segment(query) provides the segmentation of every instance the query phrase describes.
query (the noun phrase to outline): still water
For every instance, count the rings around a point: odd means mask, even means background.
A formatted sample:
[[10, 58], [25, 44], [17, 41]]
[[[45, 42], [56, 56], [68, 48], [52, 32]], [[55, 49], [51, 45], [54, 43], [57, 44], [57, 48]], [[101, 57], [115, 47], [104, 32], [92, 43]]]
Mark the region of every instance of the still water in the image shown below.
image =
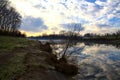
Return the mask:
[[[96, 44], [92, 45], [85, 45], [84, 43], [80, 43], [78, 44], [73, 47], [69, 48], [67, 52], [70, 57], [68, 59], [71, 61], [76, 62], [76, 63], [79, 68], [79, 74], [74, 77], [75, 79], [76, 80], [120, 80], [120, 49], [116, 48], [115, 46], [109, 45], [105, 45], [101, 44], [101, 45]], [[59, 49], [58, 51], [60, 51]], [[74, 53], [71, 53], [72, 52]]]
[[[79, 70], [79, 73], [73, 78], [76, 80], [120, 80], [120, 48], [116, 48], [119, 46], [117, 44], [113, 46], [114, 45], [96, 44], [88, 45], [87, 43], [87, 45], [83, 43], [79, 43], [75, 45], [76, 46], [70, 47], [67, 51], [67, 55], [69, 56], [68, 59], [70, 62], [74, 63], [78, 66]], [[56, 47], [55, 51], [59, 53], [63, 49], [64, 49], [63, 45], [60, 44], [62, 43], [58, 43], [62, 41], [56, 41], [57, 43], [55, 47]], [[49, 42], [48, 40], [47, 42]], [[57, 48], [58, 47], [60, 48]]]

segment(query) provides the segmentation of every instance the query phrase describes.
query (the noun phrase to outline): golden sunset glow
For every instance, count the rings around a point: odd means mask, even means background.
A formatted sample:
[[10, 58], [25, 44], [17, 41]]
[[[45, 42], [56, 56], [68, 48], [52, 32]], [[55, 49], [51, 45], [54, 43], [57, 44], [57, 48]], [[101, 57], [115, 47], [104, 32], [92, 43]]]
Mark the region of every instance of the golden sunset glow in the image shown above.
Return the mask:
[[[119, 15], [120, 5], [117, 3], [120, 3], [120, 1], [119, 0], [115, 0], [114, 2], [111, 0], [8, 0], [11, 2], [11, 6], [15, 7], [17, 11], [21, 14], [23, 18], [23, 22], [21, 26], [21, 31], [22, 29], [25, 33], [26, 31], [27, 36], [33, 35], [37, 36], [36, 35], [44, 33], [50, 34], [55, 32], [57, 33], [62, 30], [65, 30], [64, 26], [61, 26], [61, 24], [80, 23], [81, 23], [84, 30], [81, 31], [83, 35], [83, 33], [91, 32], [92, 33], [99, 33], [114, 32], [120, 28], [120, 22], [119, 24], [120, 18], [120, 13]], [[112, 6], [109, 6], [110, 5]]]

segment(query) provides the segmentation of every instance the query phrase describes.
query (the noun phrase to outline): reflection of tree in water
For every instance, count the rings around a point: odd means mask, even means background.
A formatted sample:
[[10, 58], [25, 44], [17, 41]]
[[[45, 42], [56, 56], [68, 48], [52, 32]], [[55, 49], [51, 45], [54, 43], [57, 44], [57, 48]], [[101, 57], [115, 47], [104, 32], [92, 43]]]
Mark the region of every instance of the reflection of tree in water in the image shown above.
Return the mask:
[[114, 46], [119, 49], [120, 49], [120, 44], [115, 44], [112, 46]]
[[[76, 54], [72, 54], [72, 55], [69, 59], [70, 63], [71, 61], [79, 63], [76, 65], [79, 65], [79, 73], [76, 77], [75, 76], [76, 80], [120, 80], [120, 61], [118, 59], [115, 61], [114, 61], [111, 59], [109, 59], [110, 56], [114, 57], [116, 60], [116, 56], [119, 56], [119, 53], [115, 53], [115, 52], [119, 52], [120, 51], [116, 51], [119, 49], [116, 49], [116, 48], [112, 46], [108, 47], [105, 45], [94, 45], [94, 47], [100, 48], [100, 52], [97, 52], [93, 51], [94, 49], [92, 51], [93, 53], [88, 52], [88, 53], [85, 54], [83, 53], [84, 49], [83, 49], [80, 51], [77, 52], [79, 53], [78, 56], [76, 55], [77, 53]], [[93, 45], [85, 48], [88, 49], [92, 47], [93, 47]], [[110, 53], [109, 52], [109, 48], [110, 50], [111, 48]], [[104, 49], [107, 48], [108, 50]], [[114, 49], [115, 49], [115, 50], [111, 50]], [[79, 61], [76, 61], [77, 60]]]
[[[120, 50], [111, 45], [107, 44], [105, 45], [101, 44], [103, 45], [97, 44], [89, 45], [77, 46], [78, 44], [77, 45], [73, 47], [75, 48], [70, 47], [67, 52], [68, 53], [67, 55], [69, 56], [70, 53], [70, 57], [68, 57], [68, 59], [69, 61], [73, 63], [73, 62], [79, 66], [79, 73], [75, 78], [75, 80], [120, 80], [120, 63], [119, 59], [120, 61], [119, 54]], [[86, 52], [84, 53], [82, 52], [86, 50], [90, 50], [90, 52]], [[78, 49], [81, 49], [77, 51], [78, 52], [74, 52], [74, 49], [76, 49], [75, 51]], [[73, 52], [71, 55], [70, 52], [71, 52], [73, 51]], [[115, 58], [115, 62], [114, 60]], [[96, 49], [97, 48], [99, 49]]]
[[120, 43], [113, 43], [115, 44], [111, 43], [100, 43], [88, 42], [84, 42], [84, 44], [89, 46], [98, 45], [98, 46], [102, 44], [107, 45], [105, 46], [110, 46], [110, 45], [114, 46], [119, 49], [120, 49]]

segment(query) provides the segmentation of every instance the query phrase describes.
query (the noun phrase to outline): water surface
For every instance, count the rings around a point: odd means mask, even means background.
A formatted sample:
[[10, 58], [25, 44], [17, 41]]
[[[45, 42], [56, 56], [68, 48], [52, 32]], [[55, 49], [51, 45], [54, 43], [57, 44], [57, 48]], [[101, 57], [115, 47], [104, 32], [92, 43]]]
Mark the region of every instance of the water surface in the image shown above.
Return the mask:
[[76, 49], [80, 49], [76, 52], [71, 54], [71, 57], [69, 57], [70, 60], [75, 61], [76, 61], [77, 64], [79, 68], [79, 74], [74, 78], [77, 80], [120, 80], [120, 49], [117, 48], [111, 45], [96, 45], [98, 44], [94, 45], [85, 45], [84, 43], [80, 44], [82, 43], [78, 44], [72, 48], [70, 48], [68, 52], [70, 53], [72, 51]]
[[[118, 48], [114, 45], [115, 46], [111, 45], [97, 44], [91, 44], [93, 45], [87, 44], [87, 45], [83, 43], [77, 43], [77, 45], [73, 45], [75, 46], [69, 48], [67, 51], [67, 55], [69, 56], [68, 59], [70, 62], [74, 62], [79, 68], [79, 72], [75, 77], [74, 76], [75, 80], [120, 80], [120, 48]], [[58, 52], [62, 51], [64, 49], [63, 45], [65, 44], [59, 44], [59, 42], [62, 42], [56, 40], [57, 43], [56, 43], [54, 47], [55, 47], [55, 51]], [[58, 47], [60, 48], [57, 48]]]

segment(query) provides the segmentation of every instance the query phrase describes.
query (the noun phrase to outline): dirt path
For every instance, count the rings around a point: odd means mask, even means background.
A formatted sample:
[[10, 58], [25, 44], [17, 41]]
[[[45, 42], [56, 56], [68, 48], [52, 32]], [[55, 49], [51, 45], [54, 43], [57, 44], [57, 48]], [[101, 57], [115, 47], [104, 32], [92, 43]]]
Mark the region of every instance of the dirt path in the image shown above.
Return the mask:
[[[31, 48], [26, 48], [28, 49], [27, 51], [27, 55], [26, 53], [24, 63], [27, 68], [25, 73], [22, 75], [17, 77], [15, 80], [49, 80], [47, 79], [52, 80], [69, 80], [67, 77], [59, 72], [55, 71], [54, 67], [50, 65], [46, 62], [46, 58], [47, 58], [52, 54], [47, 52], [46, 52], [39, 49], [39, 47], [35, 47]], [[22, 50], [25, 51], [27, 50]]]
[[45, 60], [49, 54], [49, 53], [41, 51], [36, 51], [38, 50], [35, 51], [34, 49], [34, 52], [27, 53], [25, 60], [25, 64], [27, 67], [26, 73], [19, 77], [17, 80], [49, 80], [47, 79], [52, 80], [67, 80], [67, 77], [66, 77], [62, 74], [58, 72], [55, 71], [53, 66], [49, 65], [48, 64]]
[[13, 55], [12, 53], [5, 51], [4, 52], [0, 52], [0, 65], [2, 65], [7, 64], [10, 59]]
[[[2, 76], [0, 73], [0, 80], [71, 80], [69, 79], [68, 78], [68, 77], [59, 72], [56, 71], [54, 67], [54, 66], [49, 65], [47, 61], [45, 60], [48, 58], [53, 54], [49, 52], [46, 52], [43, 50], [52, 51], [50, 50], [46, 47], [41, 44], [37, 43], [39, 42], [33, 42], [35, 43], [31, 44], [27, 47], [16, 47], [14, 50], [10, 51], [3, 52], [3, 50], [0, 54], [0, 69], [2, 73]], [[1, 65], [3, 66], [5, 67], [1, 67]]]

